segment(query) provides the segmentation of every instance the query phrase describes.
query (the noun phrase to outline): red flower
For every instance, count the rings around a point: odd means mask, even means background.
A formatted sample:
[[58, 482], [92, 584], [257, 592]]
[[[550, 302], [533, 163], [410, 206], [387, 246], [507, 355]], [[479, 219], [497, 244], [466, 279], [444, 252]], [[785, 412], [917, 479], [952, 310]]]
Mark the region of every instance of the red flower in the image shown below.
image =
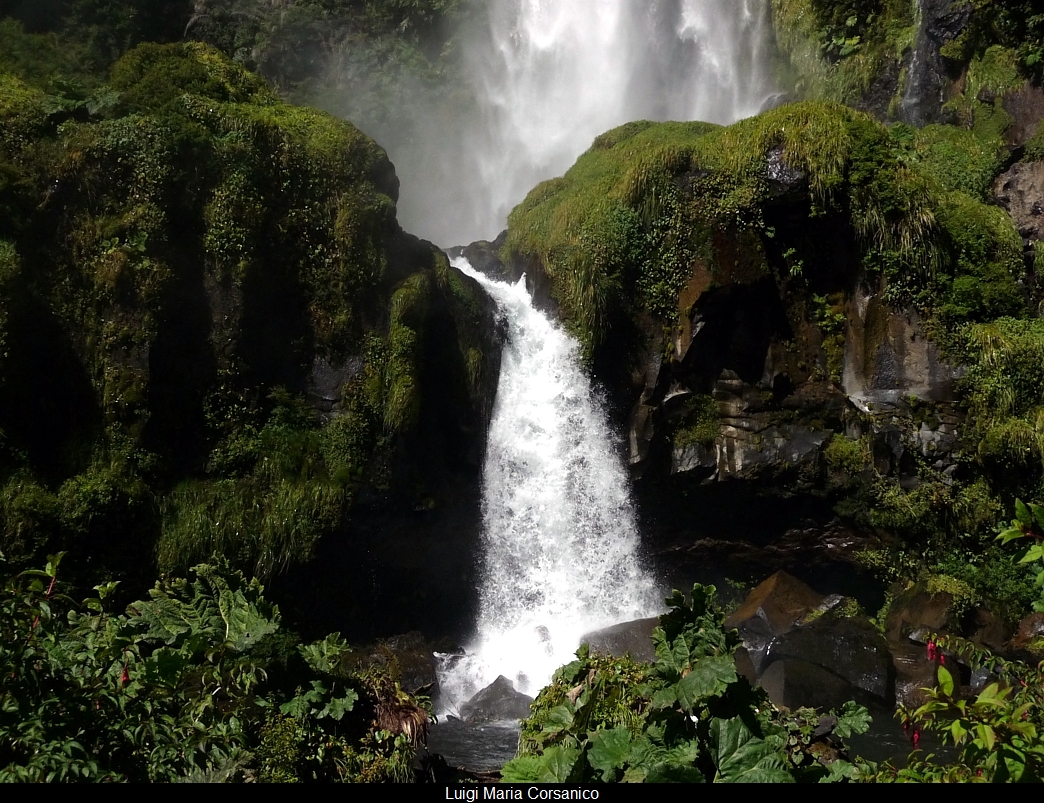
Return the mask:
[[126, 686], [129, 681], [129, 675], [126, 663], [123, 667], [121, 678], [121, 685]]
[[912, 739], [913, 747], [914, 751], [919, 749], [919, 745], [921, 733], [919, 729], [915, 728], [913, 732]]
[[939, 656], [940, 665], [941, 664], [945, 665], [945, 656], [940, 651]]
[[935, 660], [937, 653], [937, 648], [934, 640], [930, 640], [927, 644], [927, 654], [928, 660], [933, 661]]

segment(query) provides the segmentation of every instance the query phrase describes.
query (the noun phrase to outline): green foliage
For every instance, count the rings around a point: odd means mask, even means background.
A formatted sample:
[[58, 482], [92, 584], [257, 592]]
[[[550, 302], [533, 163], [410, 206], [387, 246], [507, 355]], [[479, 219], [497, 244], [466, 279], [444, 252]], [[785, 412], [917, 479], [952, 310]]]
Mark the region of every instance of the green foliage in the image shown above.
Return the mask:
[[885, 272], [898, 294], [914, 294], [930, 284], [943, 258], [933, 205], [937, 202], [927, 178], [904, 164], [886, 130], [864, 115], [830, 104], [801, 103], [785, 106], [725, 128], [693, 123], [634, 124], [606, 134], [561, 178], [541, 183], [510, 215], [507, 256], [539, 260], [549, 276], [564, 317], [590, 356], [604, 340], [612, 314], [644, 311], [669, 324], [689, 310], [679, 310], [679, 291], [701, 270], [713, 280], [752, 281], [766, 274], [764, 207], [773, 197], [768, 178], [769, 155], [799, 175], [796, 191], [806, 193], [812, 216], [845, 210], [868, 267]]
[[[259, 582], [214, 566], [197, 566], [189, 578], [160, 582], [145, 600], [133, 603], [122, 616], [106, 611], [105, 602], [116, 583], [98, 585], [97, 596], [77, 606], [60, 592], [64, 585], [56, 578], [60, 555], [51, 558], [46, 571], [27, 571], [7, 578], [0, 596], [0, 667], [6, 679], [0, 692], [0, 779], [6, 781], [115, 780], [139, 781], [220, 780], [405, 780], [401, 767], [411, 767], [417, 733], [413, 726], [427, 722], [427, 714], [381, 673], [350, 675], [340, 670], [340, 659], [349, 649], [337, 636], [300, 648], [301, 665], [293, 676], [301, 684], [296, 692], [272, 686], [263, 657], [265, 644], [280, 635], [279, 610], [264, 599]], [[397, 721], [379, 713], [388, 709], [398, 712]]]
[[[1003, 318], [992, 323], [972, 326], [961, 332], [960, 353], [970, 366], [963, 382], [966, 401], [979, 440], [978, 451], [980, 457], [990, 463], [1039, 467], [1044, 457], [1044, 411], [1040, 390], [1044, 385], [1044, 325], [1040, 321]], [[1023, 475], [1023, 481], [1033, 479]]]
[[[534, 703], [532, 716], [523, 722], [519, 756], [503, 768], [502, 778], [508, 782], [791, 782], [795, 780], [839, 780], [851, 774], [852, 766], [840, 759], [827, 766], [814, 758], [814, 713], [803, 710], [787, 716], [774, 709], [762, 692], [737, 675], [733, 653], [739, 642], [735, 632], [723, 630], [724, 615], [715, 603], [713, 587], [695, 586], [689, 601], [677, 590], [667, 602], [671, 610], [662, 617], [653, 637], [657, 659], [652, 665], [591, 654], [585, 646], [577, 654], [577, 660], [559, 669]], [[868, 729], [866, 711], [850, 704], [842, 712], [834, 732], [841, 739]]]
[[[1039, 735], [1044, 723], [1040, 708], [1044, 700], [1044, 674], [1039, 667], [1033, 668], [1019, 662], [1004, 661], [960, 638], [929, 636], [928, 653], [938, 661], [936, 686], [928, 691], [928, 702], [913, 711], [903, 709], [899, 712], [908, 731], [912, 730], [916, 746], [922, 731], [934, 731], [957, 750], [955, 761], [940, 763], [933, 754], [924, 755], [916, 748], [904, 768], [898, 769], [890, 764], [863, 766], [864, 780], [876, 782], [1040, 782], [1044, 772], [1044, 742]], [[945, 661], [948, 656], [957, 656], [977, 669], [986, 667], [992, 680], [974, 697], [965, 697]]]
[[870, 457], [866, 442], [862, 440], [853, 440], [841, 435], [834, 435], [824, 450], [824, 458], [829, 469], [849, 477], [856, 477], [871, 466]]
[[718, 436], [720, 427], [720, 418], [717, 404], [710, 395], [697, 395], [687, 401], [675, 426], [673, 443], [676, 448], [683, 448], [697, 443], [706, 447], [712, 445]]

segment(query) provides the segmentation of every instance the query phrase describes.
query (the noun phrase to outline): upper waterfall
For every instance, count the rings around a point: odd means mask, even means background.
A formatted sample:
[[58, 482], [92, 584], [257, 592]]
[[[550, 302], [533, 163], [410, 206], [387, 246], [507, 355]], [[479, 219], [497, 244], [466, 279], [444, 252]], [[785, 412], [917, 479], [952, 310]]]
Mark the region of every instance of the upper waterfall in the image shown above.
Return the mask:
[[[757, 113], [774, 93], [770, 54], [771, 29], [768, 0], [489, 0], [488, 31], [469, 37], [464, 49], [470, 84], [463, 90], [470, 99], [449, 125], [460, 130], [447, 131], [433, 125], [430, 135], [438, 141], [411, 143], [415, 154], [392, 153], [408, 191], [399, 214], [406, 228], [447, 246], [493, 236], [504, 226], [508, 212], [540, 181], [562, 174], [600, 133], [632, 120], [699, 120], [726, 124]], [[440, 199], [435, 204], [423, 187], [439, 187]]]

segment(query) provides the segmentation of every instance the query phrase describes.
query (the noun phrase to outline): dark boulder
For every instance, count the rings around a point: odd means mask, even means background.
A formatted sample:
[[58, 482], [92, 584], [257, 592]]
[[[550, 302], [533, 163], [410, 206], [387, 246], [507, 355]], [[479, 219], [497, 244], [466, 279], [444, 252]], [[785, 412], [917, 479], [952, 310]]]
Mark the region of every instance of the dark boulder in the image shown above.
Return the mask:
[[841, 678], [818, 665], [799, 659], [778, 660], [770, 665], [759, 680], [759, 684], [767, 693], [774, 704], [791, 709], [810, 707], [829, 709], [839, 707], [856, 696], [852, 687]]
[[620, 657], [627, 655], [638, 661], [654, 663], [656, 656], [652, 641], [653, 630], [659, 626], [659, 618], [650, 618], [620, 624], [586, 634], [581, 639], [581, 644], [587, 644], [592, 653]]
[[472, 725], [510, 720], [519, 720], [529, 716], [533, 698], [516, 691], [512, 682], [501, 675], [489, 686], [479, 692], [461, 707], [461, 718]]
[[827, 599], [787, 572], [777, 572], [752, 591], [741, 607], [726, 618], [725, 627], [738, 629], [755, 670], [760, 673], [764, 665], [764, 659], [769, 646], [775, 638], [788, 632], [824, 603]]
[[[889, 704], [894, 698], [894, 684], [895, 674], [887, 643], [884, 638], [869, 621], [861, 617], [847, 618], [828, 614], [780, 636], [771, 643], [765, 658], [765, 666], [769, 668], [777, 661], [801, 661], [816, 665], [878, 702]], [[805, 705], [820, 705], [809, 700]]]
[[1014, 636], [1011, 641], [1010, 649], [1014, 656], [1031, 664], [1036, 664], [1044, 658], [1044, 613], [1035, 613], [1029, 615], [1021, 620]]
[[438, 685], [434, 653], [422, 634], [417, 631], [382, 640], [374, 645], [358, 650], [349, 655], [347, 663], [354, 669], [363, 669], [370, 667], [380, 667], [399, 683], [403, 690], [412, 694], [420, 692], [430, 696], [436, 695]]

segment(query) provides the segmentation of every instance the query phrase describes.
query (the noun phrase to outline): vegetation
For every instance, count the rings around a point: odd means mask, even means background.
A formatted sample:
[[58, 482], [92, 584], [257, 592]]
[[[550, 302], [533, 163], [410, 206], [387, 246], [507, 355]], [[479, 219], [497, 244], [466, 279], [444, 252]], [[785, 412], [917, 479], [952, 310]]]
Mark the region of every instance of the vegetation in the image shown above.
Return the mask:
[[754, 689], [737, 672], [733, 653], [739, 642], [735, 631], [724, 631], [724, 614], [715, 602], [715, 588], [696, 585], [688, 601], [678, 590], [667, 602], [671, 608], [652, 635], [658, 660], [650, 665], [590, 654], [584, 647], [577, 654], [577, 660], [561, 668], [533, 704], [533, 715], [523, 723], [519, 756], [502, 769], [505, 782], [758, 782], [762, 783], [836, 781], [854, 777], [856, 770], [838, 751], [849, 736], [865, 732], [870, 722], [866, 710], [849, 703], [838, 715], [833, 728], [819, 728], [820, 716], [806, 709], [787, 715], [775, 708], [761, 689]]
[[66, 596], [58, 572], [62, 555], [52, 557], [45, 571], [27, 570], [13, 575], [4, 561], [4, 585], [0, 597], [0, 665], [5, 679], [0, 697], [0, 781], [55, 781], [411, 781], [414, 750], [426, 730], [428, 713], [381, 671], [346, 672], [341, 663], [349, 647], [335, 634], [314, 644], [299, 644], [295, 635], [282, 629], [278, 607], [266, 602], [260, 584], [226, 568], [197, 565], [187, 579], [161, 580], [146, 599], [133, 603], [123, 615], [106, 609], [116, 583], [99, 584], [96, 596], [78, 605]]

